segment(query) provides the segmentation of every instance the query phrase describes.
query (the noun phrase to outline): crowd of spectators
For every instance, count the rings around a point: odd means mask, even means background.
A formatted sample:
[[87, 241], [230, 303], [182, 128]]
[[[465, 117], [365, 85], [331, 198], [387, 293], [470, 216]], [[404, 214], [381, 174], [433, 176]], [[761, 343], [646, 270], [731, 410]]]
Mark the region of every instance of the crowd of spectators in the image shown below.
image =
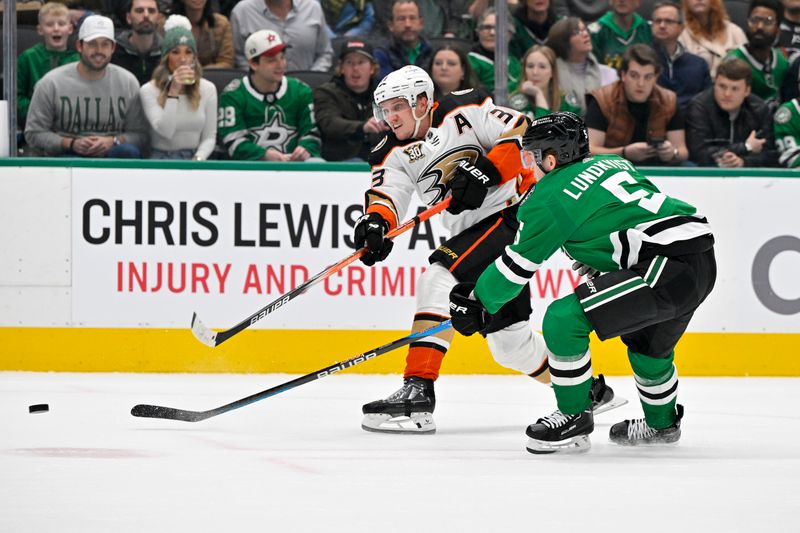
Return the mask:
[[[372, 116], [372, 94], [380, 78], [405, 65], [418, 65], [432, 74], [436, 100], [471, 87], [496, 92], [495, 67], [498, 20], [493, 0], [105, 0], [98, 2], [44, 4], [39, 11], [37, 30], [43, 41], [20, 54], [17, 67], [19, 121], [28, 155], [205, 160], [209, 158], [284, 161], [363, 161], [388, 128]], [[587, 122], [592, 152], [618, 154], [642, 165], [745, 167], [800, 166], [800, 0], [751, 0], [741, 27], [729, 18], [724, 0], [654, 0], [642, 5], [642, 0], [508, 0], [506, 44], [506, 104], [535, 118], [560, 110], [580, 113]], [[216, 71], [227, 76], [222, 86], [203, 78]], [[324, 81], [304, 83], [313, 72]]]

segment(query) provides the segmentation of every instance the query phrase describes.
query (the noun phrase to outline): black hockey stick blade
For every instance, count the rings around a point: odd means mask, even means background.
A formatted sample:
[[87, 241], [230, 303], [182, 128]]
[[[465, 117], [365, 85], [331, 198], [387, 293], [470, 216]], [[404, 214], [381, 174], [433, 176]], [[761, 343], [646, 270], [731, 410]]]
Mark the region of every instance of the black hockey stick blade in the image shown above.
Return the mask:
[[[361, 248], [337, 263], [330, 265], [300, 285], [279, 297], [229, 329], [217, 332], [210, 329], [201, 321], [195, 311], [192, 318], [191, 327], [193, 335], [201, 342], [211, 347], [215, 347], [254, 324], [308, 290], [315, 284], [324, 280], [343, 269], [358, 259], [366, 252], [366, 248]], [[387, 238], [393, 238], [429, 219], [449, 206], [451, 199], [449, 197], [423, 211], [395, 228], [386, 235]]]
[[257, 393], [222, 406], [206, 411], [195, 411], [145, 404], [138, 404], [131, 409], [131, 415], [137, 417], [167, 419], [189, 422], [197, 422], [231, 411], [284, 392], [309, 382], [323, 378], [347, 369], [425, 337], [433, 335], [451, 327], [451, 321], [448, 320], [437, 325], [420, 332], [414, 333], [348, 359]]
[[167, 407], [151, 405], [140, 404], [133, 407], [131, 411], [132, 415], [137, 417], [169, 419], [190, 422], [195, 422], [203, 420], [209, 416], [203, 412], [191, 411]]

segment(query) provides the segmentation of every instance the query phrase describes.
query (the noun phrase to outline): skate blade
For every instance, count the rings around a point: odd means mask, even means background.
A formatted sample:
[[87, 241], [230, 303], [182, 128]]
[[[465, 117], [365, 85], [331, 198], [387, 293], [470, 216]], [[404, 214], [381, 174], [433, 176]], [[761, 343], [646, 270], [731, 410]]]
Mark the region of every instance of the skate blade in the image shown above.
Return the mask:
[[362, 429], [371, 432], [409, 434], [433, 434], [436, 430], [436, 426], [431, 412], [421, 412], [419, 413], [411, 413], [411, 417], [403, 415], [395, 416], [388, 414], [365, 414], [362, 423]]
[[625, 439], [618, 440], [611, 438], [609, 439], [612, 443], [620, 446], [648, 448], [657, 447], [672, 447], [677, 446], [680, 440], [680, 432], [677, 436], [666, 439], [662, 439], [650, 441], [640, 441]]
[[584, 453], [589, 451], [591, 447], [591, 442], [588, 435], [581, 435], [560, 441], [545, 441], [529, 438], [526, 447], [527, 451], [534, 454], [571, 453]]
[[628, 403], [627, 399], [620, 397], [616, 396], [609, 402], [601, 405], [593, 409], [593, 415], [597, 415], [622, 406]]

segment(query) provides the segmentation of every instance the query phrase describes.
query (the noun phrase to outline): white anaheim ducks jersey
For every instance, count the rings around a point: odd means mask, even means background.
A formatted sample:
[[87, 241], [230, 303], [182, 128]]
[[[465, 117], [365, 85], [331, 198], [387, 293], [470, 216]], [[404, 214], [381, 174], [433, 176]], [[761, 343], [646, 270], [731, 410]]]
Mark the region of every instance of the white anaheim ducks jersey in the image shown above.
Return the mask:
[[433, 113], [432, 124], [424, 139], [399, 141], [392, 131], [375, 147], [370, 155], [372, 170], [372, 187], [367, 193], [369, 211], [379, 212], [394, 227], [404, 218], [415, 192], [429, 206], [442, 201], [448, 192], [447, 185], [458, 162], [465, 159], [474, 163], [480, 155], [486, 156], [492, 151], [491, 159], [504, 179], [501, 185], [490, 187], [482, 207], [455, 215], [443, 211], [443, 224], [455, 235], [490, 215], [516, 203], [530, 183], [520, 177], [522, 137], [529, 121], [517, 111], [495, 105], [487, 92], [471, 89], [450, 94], [441, 100]]

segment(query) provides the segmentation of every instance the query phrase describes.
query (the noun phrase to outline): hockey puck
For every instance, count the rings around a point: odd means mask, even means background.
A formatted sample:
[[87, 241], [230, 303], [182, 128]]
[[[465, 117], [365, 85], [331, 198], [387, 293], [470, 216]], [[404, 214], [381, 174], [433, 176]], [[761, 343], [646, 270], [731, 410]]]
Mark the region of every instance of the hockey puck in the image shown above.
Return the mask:
[[48, 412], [49, 410], [49, 405], [47, 404], [35, 404], [29, 406], [29, 413], [33, 414], [34, 413], [41, 413]]

